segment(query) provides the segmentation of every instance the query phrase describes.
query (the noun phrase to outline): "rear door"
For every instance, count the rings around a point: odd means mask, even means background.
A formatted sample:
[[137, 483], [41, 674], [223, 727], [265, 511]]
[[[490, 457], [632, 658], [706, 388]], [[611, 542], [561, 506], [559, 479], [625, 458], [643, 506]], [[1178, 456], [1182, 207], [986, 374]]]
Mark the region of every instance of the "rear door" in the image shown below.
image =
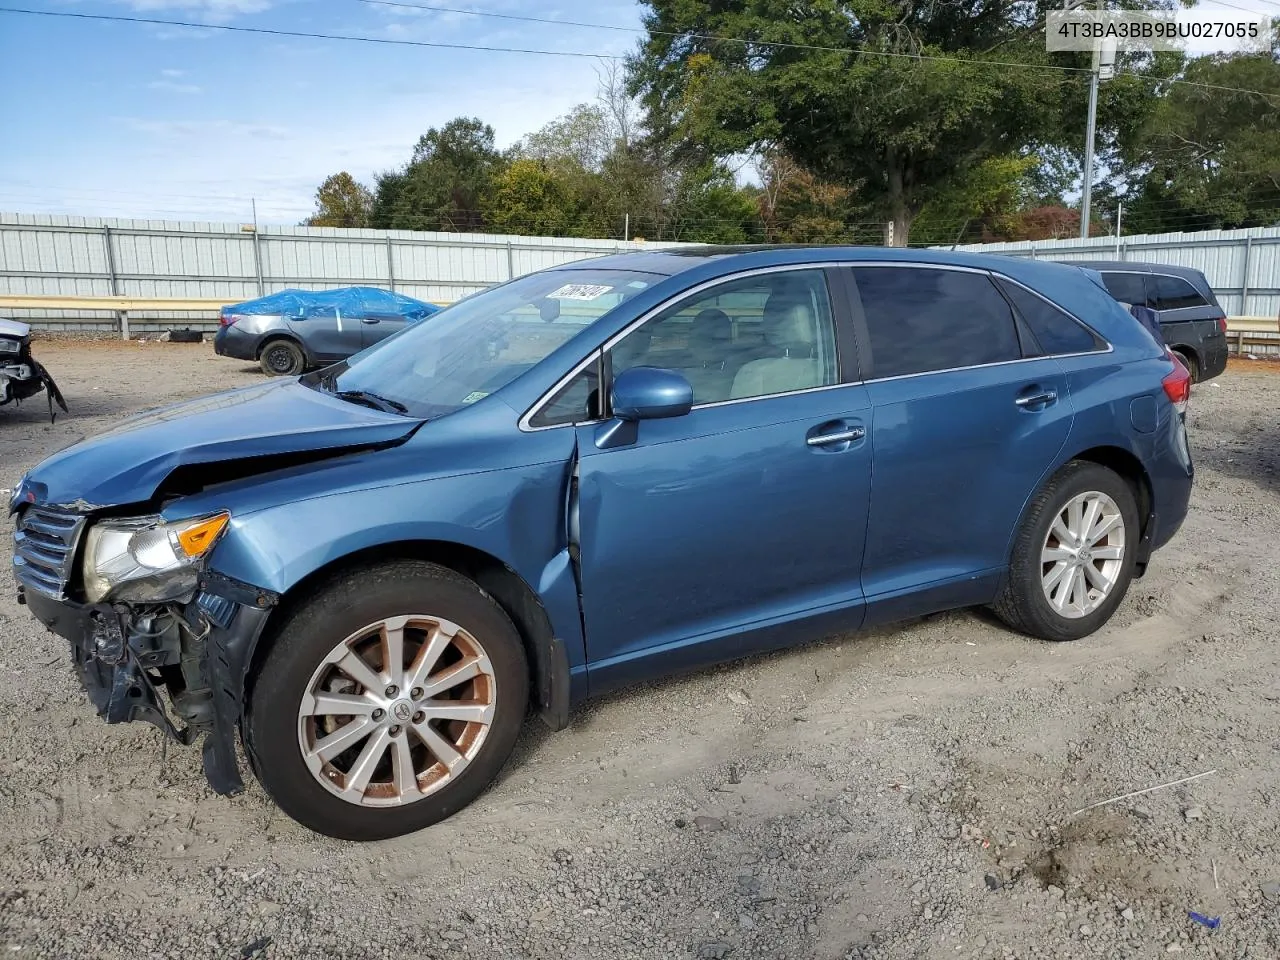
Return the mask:
[[852, 267], [856, 295], [855, 323], [861, 321], [869, 349], [868, 391], [873, 410], [873, 478], [862, 579], [869, 621], [894, 618], [893, 598], [936, 590], [940, 607], [986, 600], [982, 593], [1005, 566], [1008, 541], [1030, 494], [1039, 486], [1066, 442], [1073, 415], [1066, 375], [1059, 361], [1023, 340], [1010, 305], [987, 272], [964, 268], [897, 264]]

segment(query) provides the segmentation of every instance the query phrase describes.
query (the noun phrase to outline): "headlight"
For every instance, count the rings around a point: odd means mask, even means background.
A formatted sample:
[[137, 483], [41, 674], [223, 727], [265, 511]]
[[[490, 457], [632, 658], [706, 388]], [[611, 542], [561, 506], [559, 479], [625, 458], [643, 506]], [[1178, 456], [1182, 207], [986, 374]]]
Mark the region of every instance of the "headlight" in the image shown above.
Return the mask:
[[210, 516], [170, 523], [158, 517], [150, 517], [103, 521], [91, 527], [87, 533], [84, 563], [85, 598], [95, 603], [107, 598], [138, 602], [162, 602], [179, 598], [193, 589], [197, 583], [196, 562], [210, 550], [227, 525], [230, 515], [225, 512]]

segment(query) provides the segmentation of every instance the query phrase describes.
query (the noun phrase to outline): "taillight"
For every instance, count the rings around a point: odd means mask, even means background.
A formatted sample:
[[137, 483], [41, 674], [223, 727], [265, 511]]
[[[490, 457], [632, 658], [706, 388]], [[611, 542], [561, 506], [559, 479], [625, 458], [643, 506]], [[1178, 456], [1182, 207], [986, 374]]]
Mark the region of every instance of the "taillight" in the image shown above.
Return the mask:
[[1218, 328], [1221, 334], [1226, 335], [1228, 328], [1228, 322], [1226, 316], [1222, 316], [1217, 319]]
[[1191, 393], [1192, 378], [1188, 369], [1172, 351], [1167, 349], [1167, 355], [1174, 365], [1174, 369], [1162, 379], [1162, 385], [1165, 392], [1171, 402], [1179, 413], [1185, 413]]
[[238, 318], [237, 315], [224, 312], [220, 312], [219, 321], [221, 326], [228, 326], [233, 325]]

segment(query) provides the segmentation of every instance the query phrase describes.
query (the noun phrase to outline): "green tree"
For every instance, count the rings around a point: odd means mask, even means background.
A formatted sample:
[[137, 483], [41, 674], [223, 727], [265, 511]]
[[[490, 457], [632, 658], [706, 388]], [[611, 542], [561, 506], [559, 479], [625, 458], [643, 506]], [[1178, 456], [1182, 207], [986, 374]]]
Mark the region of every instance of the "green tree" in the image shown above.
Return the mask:
[[731, 171], [717, 163], [683, 169], [677, 181], [676, 192], [666, 227], [667, 238], [695, 242], [722, 244], [742, 243], [762, 239], [763, 234], [754, 193], [738, 187]]
[[488, 201], [504, 160], [494, 146], [495, 136], [492, 128], [476, 118], [457, 118], [439, 129], [432, 128], [418, 140], [409, 164], [401, 170], [378, 175], [372, 217], [373, 224], [379, 228], [467, 232], [484, 230], [483, 208]]
[[[894, 243], [905, 244], [913, 220], [933, 196], [953, 187], [987, 159], [1056, 137], [1064, 84], [1080, 87], [1055, 70], [1028, 69], [1050, 65], [1042, 33], [1035, 28], [1038, 9], [1018, 0], [965, 0], [944, 4], [874, 0], [816, 0], [798, 5], [790, 0], [728, 0], [710, 5], [680, 0], [646, 0], [648, 38], [631, 64], [635, 88], [642, 93], [651, 115], [667, 117], [666, 133], [724, 156], [775, 141], [805, 168], [824, 180], [849, 188], [877, 214], [894, 223]], [[717, 35], [793, 46], [717, 41]]]
[[577, 225], [580, 203], [574, 192], [573, 181], [544, 162], [528, 158], [522, 158], [512, 161], [497, 178], [485, 210], [488, 226], [495, 231], [516, 234], [562, 236], [571, 235]]
[[917, 243], [937, 245], [1009, 238], [1016, 228], [1017, 217], [1031, 199], [1032, 178], [1039, 165], [1038, 157], [1031, 154], [991, 156], [943, 188], [936, 190], [932, 198], [923, 208], [914, 225], [913, 233]]
[[[1264, 226], [1280, 223], [1280, 47], [1266, 53], [1203, 57], [1189, 61], [1182, 78], [1212, 88], [1174, 83], [1161, 95], [1127, 153], [1130, 164], [1140, 172], [1125, 203], [1125, 232], [1158, 232]], [[1258, 91], [1262, 96], [1234, 90]]]
[[616, 136], [604, 107], [597, 104], [578, 104], [567, 114], [552, 121], [520, 141], [515, 148], [516, 155], [542, 161], [550, 165], [574, 168], [591, 172], [598, 172], [615, 147]]
[[316, 212], [302, 223], [307, 226], [324, 227], [361, 228], [370, 226], [374, 199], [370, 190], [355, 180], [350, 173], [344, 171], [327, 177], [316, 193]]

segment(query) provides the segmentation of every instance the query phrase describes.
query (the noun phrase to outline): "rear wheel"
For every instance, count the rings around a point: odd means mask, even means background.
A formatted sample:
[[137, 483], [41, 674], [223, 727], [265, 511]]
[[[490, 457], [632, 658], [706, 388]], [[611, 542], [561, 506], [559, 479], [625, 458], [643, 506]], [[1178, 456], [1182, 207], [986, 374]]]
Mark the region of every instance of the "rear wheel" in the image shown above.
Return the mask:
[[529, 682], [521, 639], [505, 613], [472, 582], [438, 565], [407, 561], [386, 564], [336, 578], [288, 618], [259, 668], [249, 697], [245, 728], [245, 743], [260, 783], [287, 814], [316, 832], [343, 839], [370, 840], [398, 836], [438, 822], [465, 806], [493, 780], [512, 750], [525, 714]]
[[269, 341], [261, 351], [259, 360], [262, 371], [270, 376], [292, 376], [300, 374], [304, 371], [306, 363], [305, 355], [300, 346], [292, 341], [283, 339]]
[[1006, 583], [993, 609], [1012, 628], [1042, 639], [1057, 641], [1074, 640], [1091, 634], [1108, 621], [1123, 598], [1133, 577], [1140, 526], [1136, 497], [1127, 482], [1113, 471], [1094, 463], [1073, 460], [1053, 477], [1031, 501], [1018, 532]]

